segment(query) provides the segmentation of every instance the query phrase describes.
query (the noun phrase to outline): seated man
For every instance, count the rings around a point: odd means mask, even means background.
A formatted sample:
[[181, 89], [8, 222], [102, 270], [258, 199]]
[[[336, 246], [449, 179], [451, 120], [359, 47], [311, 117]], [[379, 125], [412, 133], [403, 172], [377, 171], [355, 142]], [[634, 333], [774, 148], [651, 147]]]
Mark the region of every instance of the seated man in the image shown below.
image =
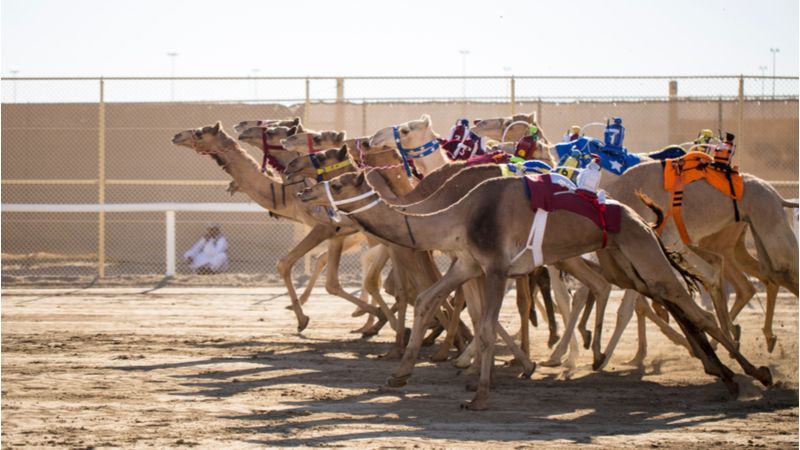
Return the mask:
[[219, 225], [215, 224], [209, 224], [205, 235], [198, 240], [184, 255], [193, 271], [199, 274], [211, 274], [220, 272], [226, 270], [228, 266], [228, 259], [226, 253], [228, 245], [226, 239], [220, 232]]

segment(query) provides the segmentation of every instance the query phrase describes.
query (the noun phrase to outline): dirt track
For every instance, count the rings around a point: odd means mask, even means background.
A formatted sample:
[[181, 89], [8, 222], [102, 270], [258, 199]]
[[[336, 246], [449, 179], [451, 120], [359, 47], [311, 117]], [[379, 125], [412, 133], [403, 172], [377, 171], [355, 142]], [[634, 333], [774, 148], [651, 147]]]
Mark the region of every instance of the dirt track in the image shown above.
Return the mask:
[[[293, 332], [295, 325], [285, 297], [270, 299], [282, 289], [236, 289], [166, 288], [143, 294], [143, 289], [89, 289], [58, 296], [70, 290], [4, 290], [2, 305], [2, 447], [32, 446], [99, 447], [193, 446], [230, 448], [276, 446], [417, 447], [561, 447], [577, 444], [622, 447], [694, 448], [743, 446], [798, 447], [798, 346], [797, 299], [780, 295], [774, 328], [779, 341], [773, 354], [767, 354], [763, 344], [761, 307], [742, 311], [743, 350], [755, 365], [769, 365], [778, 384], [767, 390], [740, 376], [744, 396], [730, 400], [723, 385], [703, 373], [701, 365], [649, 326], [650, 351], [644, 373], [623, 364], [635, 353], [635, 326], [630, 326], [605, 373], [590, 372], [591, 355], [583, 350], [577, 370], [539, 367], [531, 380], [516, 380], [517, 368], [499, 366], [488, 412], [461, 411], [458, 404], [472, 396], [464, 390], [465, 376], [448, 363], [420, 362], [407, 387], [395, 390], [381, 387], [397, 363], [376, 358], [390, 347], [388, 330], [366, 342], [347, 332], [363, 324], [362, 319], [349, 318], [350, 304], [326, 295], [314, 295], [306, 308], [313, 321], [302, 336]], [[533, 357], [540, 361], [547, 357], [545, 328], [534, 330]], [[514, 304], [507, 299], [501, 320], [515, 328]], [[606, 320], [606, 339], [613, 323], [619, 294], [615, 291]], [[724, 362], [738, 374], [742, 371], [720, 352]], [[499, 345], [500, 362], [511, 358]]]

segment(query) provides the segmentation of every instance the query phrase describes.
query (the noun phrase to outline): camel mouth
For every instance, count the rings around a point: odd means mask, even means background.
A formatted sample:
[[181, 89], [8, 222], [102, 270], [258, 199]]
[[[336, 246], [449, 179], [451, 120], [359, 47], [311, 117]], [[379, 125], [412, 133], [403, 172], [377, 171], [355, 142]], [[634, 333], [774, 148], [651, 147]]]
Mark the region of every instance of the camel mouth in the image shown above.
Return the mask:
[[187, 139], [187, 138], [183, 136], [183, 133], [178, 133], [171, 139], [172, 144], [177, 145], [181, 145], [185, 143]]

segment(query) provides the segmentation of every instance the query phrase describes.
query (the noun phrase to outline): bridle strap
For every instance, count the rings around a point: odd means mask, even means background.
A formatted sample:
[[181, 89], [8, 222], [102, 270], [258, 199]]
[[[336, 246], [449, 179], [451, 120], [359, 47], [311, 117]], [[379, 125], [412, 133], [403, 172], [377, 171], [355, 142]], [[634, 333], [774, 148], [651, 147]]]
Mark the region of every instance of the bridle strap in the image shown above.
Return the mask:
[[338, 207], [340, 205], [353, 203], [370, 197], [378, 194], [373, 190], [371, 190], [363, 193], [356, 196], [340, 200], [335, 200], [332, 195], [330, 188], [330, 182], [326, 180], [321, 183], [323, 183], [325, 192], [334, 214], [333, 219], [338, 222], [341, 219], [337, 218], [339, 214], [350, 215], [362, 212], [375, 206], [381, 202], [380, 196], [368, 204], [349, 212], [345, 211], [340, 211]]
[[262, 142], [262, 148], [263, 154], [261, 170], [262, 173], [266, 172], [267, 161], [269, 161], [270, 165], [280, 172], [284, 172], [285, 168], [275, 157], [270, 154], [269, 150], [275, 149], [276, 150], [283, 149], [283, 147], [275, 145], [268, 144], [267, 139], [267, 129], [262, 127], [262, 134], [261, 132]]
[[306, 138], [307, 136], [307, 145], [308, 153], [311, 154], [318, 152], [319, 150], [313, 148], [313, 137], [311, 133], [307, 133]]
[[417, 147], [409, 149], [403, 148], [399, 133], [399, 128], [396, 126], [392, 126], [395, 144], [403, 160], [404, 167], [408, 177], [413, 176], [408, 162], [408, 158], [416, 159], [425, 157], [431, 154], [440, 148], [440, 142], [435, 138]]

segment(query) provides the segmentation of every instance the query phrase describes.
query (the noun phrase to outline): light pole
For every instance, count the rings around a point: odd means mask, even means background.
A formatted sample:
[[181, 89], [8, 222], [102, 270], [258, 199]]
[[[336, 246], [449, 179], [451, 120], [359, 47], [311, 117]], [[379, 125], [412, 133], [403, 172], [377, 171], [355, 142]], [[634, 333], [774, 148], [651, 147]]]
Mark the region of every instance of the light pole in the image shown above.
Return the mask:
[[767, 66], [760, 65], [759, 68], [760, 69], [762, 78], [761, 81], [762, 92], [761, 93], [762, 97], [764, 97], [764, 81], [765, 73], [767, 69]]
[[462, 56], [462, 99], [466, 100], [466, 78], [465, 80], [466, 74], [466, 61], [469, 54], [469, 50], [459, 50], [459, 52]]
[[774, 99], [775, 95], [775, 88], [776, 66], [776, 57], [777, 53], [781, 50], [778, 48], [770, 48], [770, 51], [773, 55], [773, 70], [772, 91], [772, 96]]
[[175, 73], [175, 59], [180, 55], [176, 52], [169, 52], [166, 54], [170, 59], [171, 67], [170, 65], [171, 88], [171, 100], [174, 101], [175, 99], [174, 81]]
[[260, 72], [260, 69], [256, 68], [252, 68], [251, 71], [253, 75], [252, 75], [254, 78], [253, 82], [254, 96], [254, 100], [258, 98], [258, 80], [255, 78], [257, 77], [259, 72]]
[[[17, 101], [17, 81], [13, 79], [12, 86], [13, 98], [13, 102], [16, 103]], [[19, 72], [19, 70], [9, 70], [12, 75], [12, 77], [16, 77]]]

